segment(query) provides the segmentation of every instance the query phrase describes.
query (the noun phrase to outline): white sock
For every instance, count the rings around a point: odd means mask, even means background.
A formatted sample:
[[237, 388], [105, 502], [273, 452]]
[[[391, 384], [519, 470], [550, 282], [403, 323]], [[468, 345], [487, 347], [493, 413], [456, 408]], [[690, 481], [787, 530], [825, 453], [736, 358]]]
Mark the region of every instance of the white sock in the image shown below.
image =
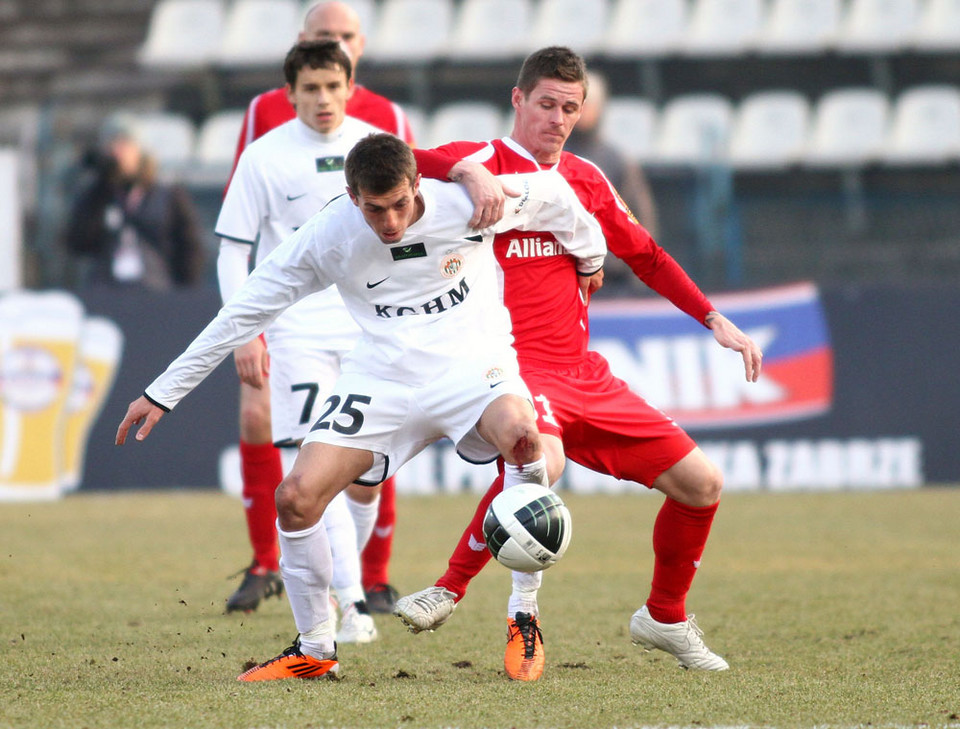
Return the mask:
[[523, 612], [539, 617], [539, 611], [537, 601], [537, 593], [542, 583], [543, 571], [527, 573], [529, 572], [512, 571], [513, 589], [508, 604], [508, 618], [515, 618], [516, 612]]
[[378, 516], [379, 498], [379, 493], [376, 498], [369, 504], [361, 503], [347, 497], [347, 503], [355, 524], [357, 539], [356, 539], [359, 552], [362, 552], [368, 541], [373, 531]]
[[504, 477], [504, 490], [513, 486], [523, 483], [537, 483], [549, 488], [547, 473], [546, 459], [543, 454], [538, 460], [521, 466], [509, 464], [505, 464]]
[[355, 525], [347, 501], [346, 495], [341, 491], [326, 507], [322, 520], [325, 525], [333, 561], [331, 585], [335, 591], [340, 605], [344, 607], [364, 599], [364, 594], [361, 581], [361, 569], [360, 556], [357, 546]]
[[280, 566], [285, 589], [297, 629], [301, 636], [301, 652], [321, 659], [330, 655], [334, 649], [333, 629], [330, 623], [328, 594], [332, 571], [332, 560], [325, 526], [322, 521], [302, 531], [285, 532], [277, 524], [281, 553]]

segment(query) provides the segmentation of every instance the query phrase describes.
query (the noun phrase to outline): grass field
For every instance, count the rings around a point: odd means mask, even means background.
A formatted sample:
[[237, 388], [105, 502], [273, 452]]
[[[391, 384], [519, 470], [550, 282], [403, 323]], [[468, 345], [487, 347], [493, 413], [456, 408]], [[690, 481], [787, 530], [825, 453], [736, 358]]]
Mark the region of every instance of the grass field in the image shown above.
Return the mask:
[[[526, 684], [507, 681], [501, 667], [509, 573], [497, 565], [488, 566], [448, 624], [435, 634], [410, 635], [390, 616], [379, 616], [380, 641], [371, 645], [341, 647], [342, 682], [236, 683], [245, 661], [271, 658], [295, 637], [286, 600], [268, 600], [254, 615], [223, 615], [223, 601], [238, 582], [225, 579], [249, 560], [239, 501], [217, 493], [175, 492], [75, 495], [52, 504], [0, 504], [0, 727], [533, 727], [750, 726], [755, 727], [960, 726], [960, 489], [928, 489], [910, 492], [810, 494], [729, 494], [724, 500], [688, 608], [696, 612], [710, 646], [729, 660], [732, 670], [718, 675], [682, 671], [666, 653], [645, 653], [629, 643], [628, 617], [642, 603], [650, 580], [650, 533], [660, 500], [656, 495], [565, 496], [574, 516], [574, 538], [565, 560], [547, 573], [540, 599], [548, 664], [541, 682]], [[436, 578], [474, 503], [474, 496], [401, 498], [392, 579], [403, 592], [419, 589]]]

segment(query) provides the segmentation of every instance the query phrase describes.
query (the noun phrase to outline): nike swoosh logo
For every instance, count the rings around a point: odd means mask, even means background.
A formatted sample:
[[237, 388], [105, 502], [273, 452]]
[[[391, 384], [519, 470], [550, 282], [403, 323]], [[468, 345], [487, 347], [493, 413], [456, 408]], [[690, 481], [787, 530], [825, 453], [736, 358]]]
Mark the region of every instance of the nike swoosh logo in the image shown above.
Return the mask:
[[484, 550], [486, 546], [485, 542], [476, 539], [474, 535], [470, 533], [468, 541], [468, 545], [471, 550], [479, 552]]
[[289, 201], [293, 201], [301, 198], [307, 195], [307, 193], [303, 193], [301, 194], [292, 196], [288, 194], [286, 195], [286, 199]]
[[381, 538], [385, 538], [389, 536], [393, 531], [392, 525], [387, 527], [374, 527], [374, 533], [377, 537]]
[[490, 385], [491, 390], [492, 389], [504, 383], [503, 382], [502, 380], [494, 383], [492, 383]]
[[372, 283], [368, 282], [367, 281], [366, 286], [368, 289], [372, 289], [378, 286], [390, 278], [389, 276], [384, 278], [379, 281]]

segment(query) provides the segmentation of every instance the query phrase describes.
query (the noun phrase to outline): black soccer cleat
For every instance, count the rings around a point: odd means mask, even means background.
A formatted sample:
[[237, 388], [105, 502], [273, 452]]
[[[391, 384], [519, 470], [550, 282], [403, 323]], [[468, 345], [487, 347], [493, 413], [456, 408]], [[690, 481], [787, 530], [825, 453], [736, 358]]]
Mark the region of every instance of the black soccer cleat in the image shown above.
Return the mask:
[[240, 611], [249, 612], [255, 611], [261, 600], [274, 596], [281, 596], [284, 588], [280, 572], [264, 570], [254, 561], [249, 567], [242, 571], [245, 574], [240, 586], [228, 599], [226, 605], [226, 612]]
[[371, 613], [375, 613], [390, 614], [394, 611], [399, 594], [397, 590], [391, 585], [384, 583], [378, 583], [365, 591], [365, 600], [367, 608]]

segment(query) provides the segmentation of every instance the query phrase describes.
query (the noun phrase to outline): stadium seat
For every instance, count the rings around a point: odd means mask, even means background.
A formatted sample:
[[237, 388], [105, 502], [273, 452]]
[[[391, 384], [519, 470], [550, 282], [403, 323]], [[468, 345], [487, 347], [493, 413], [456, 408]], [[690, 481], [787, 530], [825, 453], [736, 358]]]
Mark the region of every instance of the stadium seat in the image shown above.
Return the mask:
[[810, 106], [805, 96], [797, 91], [769, 91], [755, 93], [743, 99], [735, 111], [731, 132], [728, 158], [732, 167], [739, 169], [764, 170], [781, 169], [799, 161], [803, 152], [809, 130], [810, 116]]
[[522, 56], [526, 51], [526, 41], [532, 17], [532, 5], [530, 0], [464, 0], [456, 17], [449, 46], [449, 56], [456, 60], [481, 61], [485, 59], [498, 59]]
[[960, 0], [927, 0], [922, 7], [918, 21], [908, 40], [909, 45], [918, 50], [926, 52], [955, 52], [960, 46]]
[[225, 13], [223, 0], [159, 0], [150, 17], [145, 41], [138, 55], [139, 61], [145, 66], [169, 68], [192, 67], [204, 65], [213, 59], [220, 41]]
[[432, 147], [456, 140], [483, 141], [503, 136], [506, 123], [503, 112], [494, 104], [485, 102], [465, 101], [446, 104], [436, 109], [429, 119], [423, 146]]
[[428, 118], [426, 113], [421, 107], [417, 106], [404, 104], [402, 108], [407, 117], [411, 129], [418, 146], [424, 146], [424, 142], [428, 127]]
[[763, 19], [763, 0], [694, 0], [688, 25], [681, 49], [683, 53], [690, 55], [734, 55], [742, 53], [753, 43], [760, 30]]
[[644, 162], [654, 157], [657, 117], [657, 109], [651, 101], [638, 97], [616, 96], [608, 99], [601, 116], [599, 132], [602, 139], [617, 149], [626, 157], [633, 161]]
[[112, 114], [104, 121], [104, 128], [115, 126], [132, 131], [144, 151], [153, 157], [158, 164], [160, 175], [166, 178], [177, 177], [192, 163], [196, 138], [196, 130], [192, 121], [183, 114], [162, 111], [144, 112], [119, 111]]
[[714, 94], [690, 94], [674, 98], [668, 102], [661, 111], [655, 158], [657, 163], [693, 165], [725, 160], [733, 110], [731, 102], [725, 97]]
[[919, 18], [919, 9], [918, 0], [850, 0], [850, 4], [842, 21], [835, 48], [841, 53], [882, 53], [898, 51], [906, 44]]
[[295, 41], [300, 27], [300, 6], [297, 0], [234, 0], [227, 13], [224, 30], [217, 54], [217, 62], [225, 66], [277, 65], [282, 62], [287, 52]]
[[881, 153], [889, 121], [889, 102], [883, 92], [870, 88], [846, 88], [827, 92], [814, 107], [811, 133], [802, 160], [804, 164], [816, 167], [856, 167], [875, 161]]
[[960, 88], [941, 84], [908, 88], [898, 97], [893, 107], [891, 127], [882, 156], [884, 162], [891, 165], [912, 164], [942, 164], [960, 159]]
[[541, 0], [535, 12], [531, 29], [527, 41], [527, 49], [531, 51], [550, 45], [566, 45], [582, 55], [588, 55], [603, 49], [609, 7], [607, 0], [592, 0], [588, 3], [581, 0]]
[[612, 8], [608, 30], [604, 42], [604, 53], [611, 58], [650, 57], [669, 55], [678, 50], [684, 36], [688, 19], [687, 0], [618, 0]]
[[237, 144], [245, 113], [245, 109], [231, 109], [217, 112], [206, 118], [201, 125], [198, 131], [194, 159], [195, 163], [201, 167], [211, 169], [231, 169], [234, 160]]
[[835, 41], [841, 18], [841, 0], [773, 0], [766, 19], [756, 40], [755, 48], [762, 53], [771, 54], [812, 54], [825, 52]]
[[454, 9], [452, 0], [384, 0], [379, 13], [376, 32], [373, 37], [369, 36], [364, 57], [382, 63], [406, 63], [421, 64], [435, 59], [446, 53], [453, 25]]

